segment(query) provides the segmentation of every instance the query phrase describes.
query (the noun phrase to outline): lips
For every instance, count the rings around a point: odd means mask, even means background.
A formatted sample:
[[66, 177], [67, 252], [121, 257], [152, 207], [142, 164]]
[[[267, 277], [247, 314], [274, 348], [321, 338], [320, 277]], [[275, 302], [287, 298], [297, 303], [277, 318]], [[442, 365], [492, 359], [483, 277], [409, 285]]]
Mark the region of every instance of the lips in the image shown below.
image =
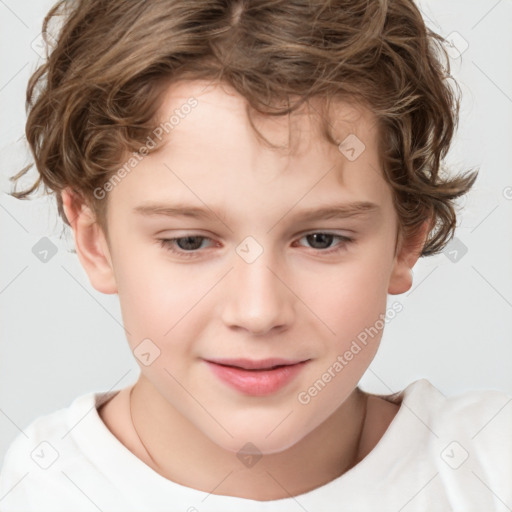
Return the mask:
[[248, 370], [270, 370], [280, 366], [291, 366], [303, 362], [303, 360], [294, 360], [274, 358], [260, 360], [240, 359], [209, 359], [208, 361], [216, 364]]
[[215, 376], [222, 382], [237, 391], [248, 395], [257, 396], [262, 396], [274, 393], [283, 388], [297, 376], [302, 370], [309, 360], [295, 360], [275, 358], [261, 360], [239, 359], [216, 359], [204, 360]]

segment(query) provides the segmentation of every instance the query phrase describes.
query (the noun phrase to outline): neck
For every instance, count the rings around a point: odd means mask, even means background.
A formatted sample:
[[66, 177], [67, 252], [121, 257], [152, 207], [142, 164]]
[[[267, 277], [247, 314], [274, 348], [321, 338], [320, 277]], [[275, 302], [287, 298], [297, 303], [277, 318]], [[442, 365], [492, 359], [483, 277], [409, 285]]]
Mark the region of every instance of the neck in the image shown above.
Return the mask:
[[279, 453], [266, 454], [255, 464], [245, 469], [233, 452], [225, 450], [214, 443], [170, 405], [142, 375], [130, 392], [130, 411], [133, 428], [141, 446], [138, 453], [144, 454], [143, 461], [162, 476], [179, 484], [206, 492], [266, 501], [295, 496], [325, 484], [340, 476], [362, 459], [361, 446], [366, 417], [367, 395], [356, 388], [343, 404], [323, 423], [293, 446]]

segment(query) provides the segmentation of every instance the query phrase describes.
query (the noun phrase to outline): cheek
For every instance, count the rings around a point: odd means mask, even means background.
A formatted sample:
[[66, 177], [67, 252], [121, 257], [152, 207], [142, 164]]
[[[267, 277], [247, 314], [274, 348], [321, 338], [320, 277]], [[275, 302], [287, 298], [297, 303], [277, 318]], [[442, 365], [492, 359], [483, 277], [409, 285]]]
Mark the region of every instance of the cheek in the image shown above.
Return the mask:
[[155, 256], [154, 248], [146, 256], [141, 258], [134, 252], [118, 262], [118, 291], [124, 323], [128, 331], [127, 336], [132, 350], [144, 339], [148, 338], [154, 341], [164, 356], [168, 353], [168, 346], [172, 343], [173, 351], [186, 350], [187, 339], [193, 339], [200, 328], [201, 313], [205, 318], [204, 306], [207, 302], [208, 293], [219, 277], [203, 271], [204, 279], [198, 279], [198, 270], [192, 265], [178, 265], [168, 261], [162, 256]]
[[[384, 312], [386, 307], [388, 275], [390, 267], [389, 258], [382, 252], [377, 254], [367, 251], [355, 260], [335, 266], [331, 271], [322, 275], [317, 275], [313, 281], [317, 290], [312, 296], [311, 310], [318, 311], [319, 316], [335, 333], [332, 337], [342, 343], [355, 336], [364, 328], [374, 324], [380, 314]], [[379, 258], [378, 254], [384, 257]]]
[[[324, 350], [306, 378], [304, 387], [297, 397], [299, 403], [310, 411], [314, 409], [324, 419], [335, 410], [348, 396], [357, 384], [375, 356], [381, 339], [384, 327], [383, 315], [385, 315], [387, 295], [385, 273], [389, 267], [390, 262], [369, 256], [366, 260], [363, 256], [355, 263], [339, 267], [338, 271], [321, 279], [322, 293], [315, 296], [315, 303], [311, 305], [311, 309], [315, 310], [332, 332], [325, 331], [323, 346]], [[314, 427], [315, 418], [310, 417], [310, 426]]]

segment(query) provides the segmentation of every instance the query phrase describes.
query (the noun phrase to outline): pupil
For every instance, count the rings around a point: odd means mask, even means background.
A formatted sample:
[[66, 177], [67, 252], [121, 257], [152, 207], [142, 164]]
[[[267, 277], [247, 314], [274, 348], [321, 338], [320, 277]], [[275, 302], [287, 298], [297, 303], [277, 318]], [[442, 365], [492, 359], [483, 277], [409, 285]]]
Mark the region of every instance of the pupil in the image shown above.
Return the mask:
[[[187, 250], [191, 250], [199, 248], [201, 244], [201, 242], [197, 243], [197, 240], [200, 240], [201, 237], [183, 237], [177, 240], [177, 243], [180, 248], [180, 249]], [[194, 240], [196, 240], [196, 243], [194, 243]]]
[[317, 234], [312, 234], [307, 236], [308, 240], [308, 244], [309, 243], [314, 246], [314, 243], [319, 242], [324, 247], [314, 247], [317, 248], [325, 248], [329, 247], [332, 240], [333, 235], [329, 234], [319, 233], [315, 233]]

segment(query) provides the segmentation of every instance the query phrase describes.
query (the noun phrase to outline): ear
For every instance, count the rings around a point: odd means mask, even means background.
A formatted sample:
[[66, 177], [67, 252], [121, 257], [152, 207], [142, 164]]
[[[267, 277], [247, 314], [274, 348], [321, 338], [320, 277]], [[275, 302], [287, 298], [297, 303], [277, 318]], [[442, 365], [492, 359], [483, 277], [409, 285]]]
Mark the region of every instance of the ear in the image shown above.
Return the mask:
[[401, 233], [399, 236], [398, 249], [394, 261], [393, 268], [389, 283], [388, 294], [399, 294], [404, 293], [410, 289], [412, 285], [412, 269], [420, 255], [429, 232], [430, 224], [430, 219], [423, 223], [416, 233], [407, 239], [403, 239]]
[[76, 250], [79, 260], [88, 275], [91, 285], [97, 290], [106, 294], [113, 294], [118, 292], [110, 253], [104, 232], [96, 221], [96, 217], [92, 211], [85, 203], [81, 197], [76, 194], [70, 189], [66, 188], [61, 193], [63, 204], [63, 209], [74, 234]]

